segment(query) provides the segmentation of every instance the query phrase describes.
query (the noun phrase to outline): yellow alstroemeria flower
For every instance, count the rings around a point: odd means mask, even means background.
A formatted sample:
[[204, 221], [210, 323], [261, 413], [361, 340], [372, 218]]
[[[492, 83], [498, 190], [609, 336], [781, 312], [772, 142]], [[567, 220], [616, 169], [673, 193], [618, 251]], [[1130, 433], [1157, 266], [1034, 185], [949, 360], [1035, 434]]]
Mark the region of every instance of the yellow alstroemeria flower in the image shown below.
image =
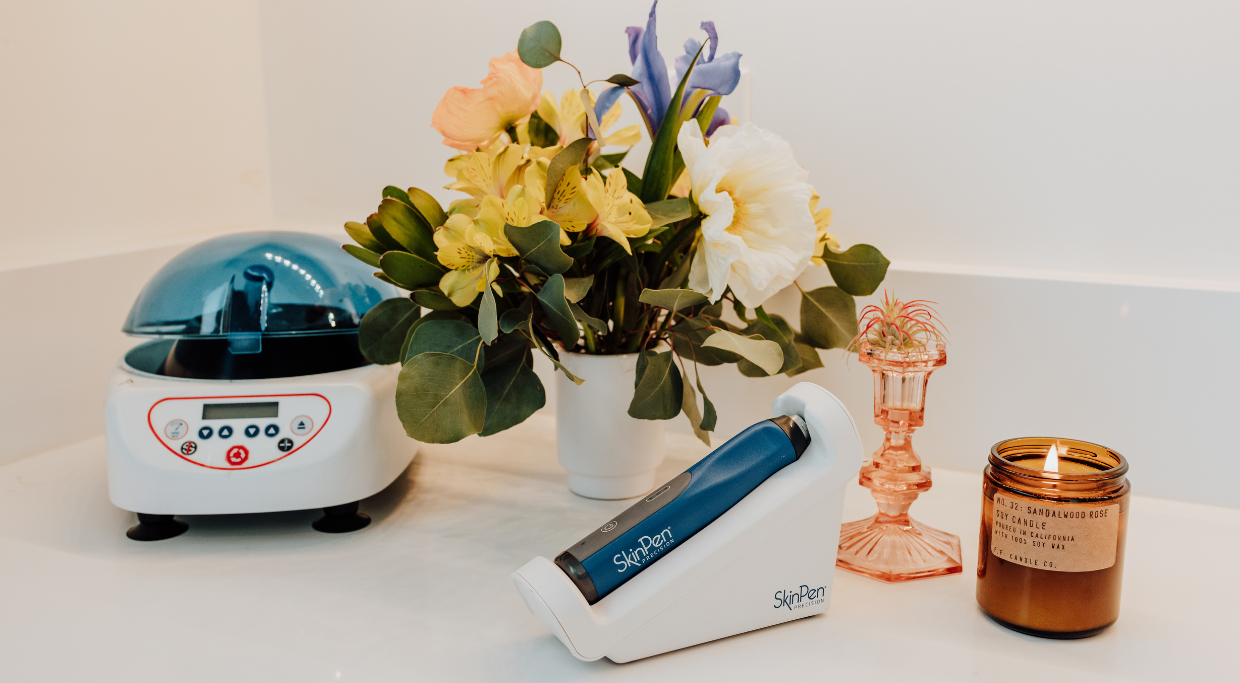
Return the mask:
[[463, 214], [455, 214], [442, 226], [436, 230], [433, 237], [438, 249], [436, 256], [440, 263], [452, 269], [441, 278], [439, 285], [441, 290], [458, 307], [468, 306], [485, 289], [487, 281], [492, 281], [499, 275], [499, 263], [494, 257], [497, 248], [491, 236], [480, 230], [473, 219]]
[[451, 157], [445, 165], [445, 173], [458, 180], [445, 186], [445, 189], [458, 190], [471, 196], [467, 199], [457, 200], [451, 204], [452, 213], [465, 213], [471, 216], [476, 216], [478, 208], [484, 198], [490, 195], [505, 197], [521, 180], [522, 172], [527, 161], [526, 150], [523, 146], [497, 143], [481, 150]]
[[584, 181], [584, 187], [587, 198], [598, 213], [589, 229], [591, 234], [601, 234], [618, 242], [628, 253], [632, 254], [628, 239], [644, 236], [652, 227], [652, 220], [641, 201], [627, 190], [627, 180], [621, 169], [614, 169], [605, 179], [594, 169]]
[[[623, 109], [619, 101], [599, 120], [600, 134], [599, 143], [601, 147], [612, 146], [632, 146], [641, 141], [641, 126], [636, 124], [624, 127], [612, 133], [607, 132], [621, 117]], [[591, 100], [596, 101], [592, 93]]]
[[489, 195], [483, 199], [479, 208], [477, 218], [479, 228], [493, 239], [494, 253], [500, 256], [509, 257], [519, 254], [507, 239], [505, 231], [505, 224], [521, 227], [526, 227], [542, 220], [540, 213], [541, 203], [537, 196], [521, 185], [515, 185], [505, 199], [495, 195]]
[[[549, 203], [542, 210], [542, 216], [557, 223], [561, 229], [561, 244], [570, 244], [567, 232], [579, 232], [585, 230], [596, 217], [598, 213], [585, 195], [583, 182], [579, 173], [566, 172], [561, 179]], [[534, 197], [545, 198], [545, 185], [549, 163], [545, 160], [535, 160], [525, 171], [526, 188]]]
[[524, 122], [514, 127], [517, 133], [517, 144], [526, 146], [525, 157], [527, 161], [532, 162], [539, 159], [549, 160], [559, 153], [563, 148], [557, 144], [549, 147], [540, 147], [532, 145], [528, 130], [528, 122]]
[[815, 266], [822, 266], [827, 265], [821, 256], [827, 248], [834, 252], [842, 251], [841, 246], [833, 234], [828, 231], [833, 215], [831, 208], [817, 209], [820, 197], [817, 192], [813, 190], [809, 206], [813, 215], [816, 228], [816, 239], [811, 263]]
[[[586, 136], [586, 123], [587, 117], [579, 89], [570, 89], [564, 92], [558, 105], [549, 91], [543, 91], [537, 110], [540, 117], [558, 133], [560, 146], [565, 146], [576, 140]], [[598, 142], [601, 147], [612, 145], [621, 146], [632, 146], [641, 140], [640, 125], [628, 126], [609, 134], [608, 130], [619, 120], [624, 109], [618, 101], [599, 121], [600, 128]], [[591, 91], [590, 96], [591, 104], [597, 100]]]

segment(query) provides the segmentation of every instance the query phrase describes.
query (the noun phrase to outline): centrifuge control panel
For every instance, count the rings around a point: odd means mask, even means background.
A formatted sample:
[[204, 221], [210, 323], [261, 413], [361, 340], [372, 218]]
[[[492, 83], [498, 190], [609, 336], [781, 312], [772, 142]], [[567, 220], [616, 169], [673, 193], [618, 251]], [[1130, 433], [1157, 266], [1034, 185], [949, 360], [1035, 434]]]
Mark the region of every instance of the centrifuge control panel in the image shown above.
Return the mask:
[[155, 402], [148, 414], [148, 423], [156, 438], [175, 455], [191, 463], [212, 469], [231, 470], [253, 469], [279, 461], [295, 453], [315, 438], [330, 418], [331, 406], [326, 398], [318, 394], [292, 394], [287, 395], [221, 397], [168, 398]]

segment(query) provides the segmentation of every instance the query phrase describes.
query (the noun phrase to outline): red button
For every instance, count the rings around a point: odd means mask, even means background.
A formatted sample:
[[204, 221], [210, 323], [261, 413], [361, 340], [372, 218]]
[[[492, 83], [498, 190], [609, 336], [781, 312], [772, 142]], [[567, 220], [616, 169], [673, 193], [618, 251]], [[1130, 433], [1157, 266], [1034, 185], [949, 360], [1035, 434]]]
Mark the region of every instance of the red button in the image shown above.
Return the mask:
[[226, 454], [226, 460], [230, 465], [237, 466], [244, 464], [248, 459], [249, 454], [247, 448], [241, 445], [236, 445], [229, 448]]

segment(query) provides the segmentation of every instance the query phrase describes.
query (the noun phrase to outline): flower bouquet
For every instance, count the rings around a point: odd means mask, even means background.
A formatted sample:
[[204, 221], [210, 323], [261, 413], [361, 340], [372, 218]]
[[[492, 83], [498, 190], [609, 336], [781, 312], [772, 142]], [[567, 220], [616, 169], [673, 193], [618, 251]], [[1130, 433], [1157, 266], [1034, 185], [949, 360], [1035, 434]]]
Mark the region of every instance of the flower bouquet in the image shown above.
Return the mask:
[[[732, 125], [720, 102], [740, 81], [739, 53], [720, 54], [714, 24], [702, 22], [703, 40], [688, 39], [671, 75], [656, 44], [654, 7], [645, 26], [627, 28], [632, 73], [589, 82], [561, 56], [561, 35], [553, 23], [540, 21], [521, 32], [516, 51], [492, 59], [481, 88], [453, 87], [436, 107], [431, 124], [459, 154], [447, 160], [448, 189], [464, 193], [445, 209], [423, 189], [386, 187], [377, 211], [363, 223], [348, 222], [349, 253], [380, 270], [375, 276], [410, 292], [409, 296], [386, 300], [365, 315], [358, 340], [371, 362], [402, 364], [395, 399], [406, 433], [421, 442], [452, 443], [473, 434], [492, 435], [520, 423], [545, 404], [545, 390], [532, 368], [532, 354], [541, 354], [577, 385], [590, 377], [576, 377], [561, 361], [561, 353], [637, 354], [635, 386], [627, 413], [635, 419], [668, 420], [685, 411], [698, 437], [707, 443], [717, 417], [696, 370], [698, 365], [734, 364], [744, 376], [794, 375], [822, 365], [817, 349], [845, 348], [857, 334], [855, 297], [873, 293], [885, 275], [888, 262], [873, 246], [859, 244], [843, 251], [828, 230], [832, 211], [817, 208], [818, 199], [786, 141], [752, 124]], [[799, 332], [785, 318], [765, 312], [762, 304], [812, 265], [828, 267], [836, 285], [802, 292]], [[652, 144], [640, 175], [624, 164], [629, 147], [641, 140], [642, 125], [616, 129], [626, 93], [639, 112]], [[558, 64], [573, 68], [582, 84], [557, 98], [542, 90], [542, 69]], [[740, 324], [723, 320], [725, 301]]]

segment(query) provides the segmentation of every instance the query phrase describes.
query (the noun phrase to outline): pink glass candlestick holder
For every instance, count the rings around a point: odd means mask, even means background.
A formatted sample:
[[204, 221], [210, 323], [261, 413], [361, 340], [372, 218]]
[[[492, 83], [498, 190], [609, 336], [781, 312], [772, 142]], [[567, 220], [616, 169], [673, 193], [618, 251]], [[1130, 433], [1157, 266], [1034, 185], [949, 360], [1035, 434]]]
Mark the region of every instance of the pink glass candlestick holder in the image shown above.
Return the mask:
[[874, 420], [885, 432], [884, 444], [861, 469], [859, 483], [871, 490], [879, 511], [872, 517], [842, 525], [837, 561], [838, 566], [882, 581], [896, 582], [962, 572], [960, 538], [912, 520], [907, 511], [919, 495], [931, 488], [931, 473], [912, 448], [912, 432], [924, 424], [926, 387], [930, 374], [947, 362], [943, 343], [928, 344], [924, 350], [883, 350], [863, 341], [859, 348], [859, 360], [871, 368], [874, 378]]

